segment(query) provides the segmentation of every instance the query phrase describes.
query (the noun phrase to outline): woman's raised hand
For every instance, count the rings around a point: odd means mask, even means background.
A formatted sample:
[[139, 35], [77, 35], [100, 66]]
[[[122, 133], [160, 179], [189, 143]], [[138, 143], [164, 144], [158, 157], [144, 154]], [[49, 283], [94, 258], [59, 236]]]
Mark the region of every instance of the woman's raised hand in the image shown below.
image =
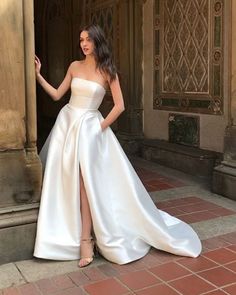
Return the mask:
[[36, 77], [39, 73], [40, 74], [41, 67], [41, 63], [39, 58], [35, 55], [35, 67]]

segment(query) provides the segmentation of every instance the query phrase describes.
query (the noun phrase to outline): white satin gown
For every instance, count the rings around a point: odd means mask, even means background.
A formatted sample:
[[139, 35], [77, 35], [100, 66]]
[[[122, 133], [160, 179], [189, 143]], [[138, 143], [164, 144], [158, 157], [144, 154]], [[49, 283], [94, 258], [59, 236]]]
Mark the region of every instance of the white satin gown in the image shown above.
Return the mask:
[[40, 154], [45, 169], [37, 229], [34, 256], [41, 258], [57, 260], [72, 260], [79, 259], [81, 230], [79, 166], [80, 167], [92, 215], [93, 227], [97, 245], [101, 254], [107, 259], [118, 264], [124, 264], [140, 258], [147, 254], [151, 246], [178, 255], [196, 257], [201, 253], [201, 243], [195, 231], [186, 223], [156, 208], [153, 202], [129, 161], [112, 131], [109, 127], [102, 132], [100, 122], [104, 119], [98, 109], [105, 94], [105, 89], [99, 84], [95, 82], [73, 77], [71, 85], [71, 97], [69, 103], [61, 109], [54, 126]]

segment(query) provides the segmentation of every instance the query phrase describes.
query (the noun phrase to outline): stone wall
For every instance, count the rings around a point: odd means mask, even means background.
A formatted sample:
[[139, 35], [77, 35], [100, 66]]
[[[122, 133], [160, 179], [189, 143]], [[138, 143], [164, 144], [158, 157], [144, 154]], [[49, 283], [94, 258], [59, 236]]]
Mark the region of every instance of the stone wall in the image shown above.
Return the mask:
[[[143, 24], [143, 36], [144, 40], [143, 63], [144, 76], [143, 81], [144, 95], [143, 93], [144, 111], [144, 136], [149, 139], [169, 140], [169, 116], [172, 112], [164, 110], [154, 109], [153, 104], [154, 96], [153, 98], [154, 80], [153, 74], [154, 68], [154, 49], [155, 45], [154, 40], [154, 0], [146, 0], [143, 6], [143, 13], [144, 17]], [[224, 64], [224, 71], [223, 84], [224, 82], [223, 97], [224, 101], [223, 112], [221, 115], [210, 115], [208, 114], [188, 112], [181, 112], [181, 110], [176, 113], [199, 117], [199, 148], [222, 153], [224, 148], [224, 135], [225, 129], [229, 122], [229, 106], [230, 102], [229, 93], [229, 61], [228, 63], [229, 48], [228, 44], [230, 39], [229, 33], [230, 23], [224, 23], [224, 40], [223, 40], [225, 49]], [[225, 12], [224, 19], [228, 20], [227, 15], [230, 11], [229, 7], [230, 1], [225, 1]]]
[[32, 246], [34, 239], [34, 234], [28, 235], [28, 230], [30, 223], [34, 229], [37, 216], [36, 210], [40, 196], [41, 182], [42, 173], [41, 166], [37, 153], [36, 142], [37, 137], [36, 122], [36, 105], [35, 84], [34, 61], [34, 35], [33, 12], [33, 1], [29, 0], [0, 0], [0, 50], [1, 54], [0, 65], [0, 175], [0, 263], [3, 263], [19, 259], [32, 257]]

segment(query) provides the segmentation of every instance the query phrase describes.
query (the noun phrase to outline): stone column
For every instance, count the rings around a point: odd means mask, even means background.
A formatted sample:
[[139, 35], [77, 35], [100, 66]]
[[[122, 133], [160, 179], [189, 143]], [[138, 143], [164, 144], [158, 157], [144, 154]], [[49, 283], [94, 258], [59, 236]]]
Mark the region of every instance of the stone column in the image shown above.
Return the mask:
[[35, 52], [34, 37], [34, 14], [33, 1], [29, 0], [23, 0], [23, 15], [24, 23], [23, 27], [24, 33], [24, 54], [25, 82], [26, 116], [26, 141], [25, 145], [26, 157], [26, 161], [27, 167], [31, 176], [31, 182], [33, 186], [33, 200], [34, 202], [38, 201], [40, 196], [41, 182], [41, 178], [42, 172], [41, 163], [38, 156], [36, 143], [37, 139], [37, 127], [36, 104], [36, 93], [34, 61]]
[[229, 39], [226, 43], [227, 48], [231, 48], [228, 44], [232, 43], [231, 49], [228, 53], [229, 59], [228, 63], [229, 67], [230, 80], [227, 86], [230, 85], [229, 90], [229, 97], [231, 98], [231, 102], [229, 106], [230, 111], [228, 128], [226, 128], [224, 142], [224, 151], [223, 160], [219, 166], [214, 169], [213, 178], [213, 183], [212, 188], [213, 192], [217, 193], [232, 199], [236, 200], [236, 53], [236, 1], [226, 1], [229, 6], [228, 12], [229, 11], [231, 15], [227, 15], [225, 19], [229, 19]]
[[[231, 31], [232, 37], [232, 47], [231, 56], [232, 60], [231, 65], [231, 90], [231, 116], [232, 122], [231, 120], [232, 126], [236, 127], [236, 2], [234, 1], [232, 1], [232, 33]], [[236, 153], [236, 148], [235, 151]]]
[[34, 34], [33, 11], [33, 1], [29, 0], [0, 0], [0, 23], [1, 27], [0, 36], [0, 50], [1, 54], [0, 67], [0, 178], [0, 254], [0, 264], [8, 262], [32, 257], [35, 231], [35, 223], [37, 219], [37, 211], [40, 194], [41, 180], [41, 165], [37, 154], [36, 143], [36, 102], [35, 87], [34, 64]]

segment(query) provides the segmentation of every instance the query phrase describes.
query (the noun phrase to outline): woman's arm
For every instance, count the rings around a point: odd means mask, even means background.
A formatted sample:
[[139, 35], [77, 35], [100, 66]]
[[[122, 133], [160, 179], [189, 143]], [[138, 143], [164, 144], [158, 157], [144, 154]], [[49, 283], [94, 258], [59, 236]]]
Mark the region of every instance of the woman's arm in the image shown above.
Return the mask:
[[52, 97], [52, 99], [56, 101], [60, 99], [67, 91], [70, 87], [71, 81], [71, 64], [70, 67], [68, 69], [67, 73], [63, 81], [59, 87], [57, 89], [50, 85], [43, 77], [40, 73], [41, 65], [41, 63], [38, 57], [36, 55], [35, 60], [35, 64], [36, 78], [38, 82], [43, 88], [48, 95]]
[[101, 127], [103, 131], [105, 129], [109, 126], [114, 122], [125, 109], [123, 97], [120, 85], [118, 76], [116, 76], [116, 79], [110, 83], [109, 83], [113, 99], [114, 103], [114, 107], [112, 109], [106, 117], [101, 123]]

